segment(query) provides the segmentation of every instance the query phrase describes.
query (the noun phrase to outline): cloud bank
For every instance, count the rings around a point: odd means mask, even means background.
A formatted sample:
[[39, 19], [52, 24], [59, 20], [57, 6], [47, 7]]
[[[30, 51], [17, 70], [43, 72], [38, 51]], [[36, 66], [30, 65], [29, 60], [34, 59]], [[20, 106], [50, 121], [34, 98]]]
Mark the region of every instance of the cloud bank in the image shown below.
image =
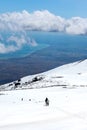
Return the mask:
[[71, 34], [86, 34], [87, 32], [87, 18], [75, 17], [74, 17], [70, 19], [66, 19], [60, 16], [57, 16], [51, 13], [47, 10], [40, 11], [36, 11], [32, 13], [30, 13], [25, 10], [21, 12], [6, 13], [2, 14], [0, 14], [0, 30], [2, 30], [19, 31], [33, 30], [42, 31], [52, 31], [63, 32]]
[[5, 44], [1, 43], [0, 44], [0, 53], [3, 54], [11, 52], [15, 52], [15, 51], [19, 49], [17, 47], [12, 45], [6, 46]]
[[[23, 10], [25, 11], [19, 12], [6, 13], [0, 14], [0, 32], [12, 32], [10, 36], [8, 38], [4, 39], [4, 38], [0, 33], [0, 53], [3, 54], [11, 52], [14, 52], [21, 49], [25, 44], [31, 46], [37, 46], [37, 43], [32, 39], [28, 37], [26, 32], [27, 30], [38, 31], [58, 32], [62, 32], [70, 34], [80, 35], [81, 34], [86, 35], [87, 33], [87, 18], [75, 17], [69, 18], [71, 19], [66, 19], [60, 16], [57, 16], [53, 14], [47, 10], [40, 11], [36, 11], [32, 13], [27, 12], [29, 11]], [[13, 34], [17, 34], [15, 33], [19, 33], [19, 35], [11, 35]], [[4, 44], [4, 42], [6, 43], [8, 44]]]

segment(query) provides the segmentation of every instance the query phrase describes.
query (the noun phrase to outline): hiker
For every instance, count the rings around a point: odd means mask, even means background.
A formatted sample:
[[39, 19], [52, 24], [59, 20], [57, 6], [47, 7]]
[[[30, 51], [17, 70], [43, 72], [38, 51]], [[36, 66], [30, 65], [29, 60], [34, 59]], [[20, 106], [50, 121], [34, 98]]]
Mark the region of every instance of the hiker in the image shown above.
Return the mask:
[[45, 103], [46, 104], [44, 105], [49, 106], [49, 100], [46, 96]]

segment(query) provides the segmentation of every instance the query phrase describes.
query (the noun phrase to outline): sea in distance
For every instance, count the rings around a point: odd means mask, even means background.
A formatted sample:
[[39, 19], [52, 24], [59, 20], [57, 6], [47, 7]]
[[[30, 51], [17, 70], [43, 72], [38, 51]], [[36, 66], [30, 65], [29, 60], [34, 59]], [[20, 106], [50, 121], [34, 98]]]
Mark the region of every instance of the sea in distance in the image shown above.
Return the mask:
[[[85, 35], [74, 35], [61, 33], [55, 32], [50, 32], [32, 31], [27, 31], [26, 33], [26, 37], [30, 39], [34, 39], [33, 40], [34, 43], [35, 42], [36, 45], [33, 45], [33, 43], [30, 44], [32, 45], [28, 45], [27, 43], [22, 45], [18, 50], [12, 52], [4, 53], [0, 53], [0, 84], [2, 84], [16, 80], [24, 76], [43, 72], [67, 63], [74, 62], [79, 60], [83, 60], [87, 58], [87, 36]], [[1, 40], [4, 39], [9, 39], [7, 40], [3, 40], [3, 41], [5, 45], [9, 45], [9, 40], [11, 44], [15, 46], [16, 42], [20, 36], [20, 34], [15, 34], [15, 38], [13, 37], [11, 33], [1, 33]], [[22, 41], [23, 39], [23, 33], [22, 35]], [[19, 41], [18, 45], [20, 43]], [[11, 38], [8, 38], [9, 37]]]

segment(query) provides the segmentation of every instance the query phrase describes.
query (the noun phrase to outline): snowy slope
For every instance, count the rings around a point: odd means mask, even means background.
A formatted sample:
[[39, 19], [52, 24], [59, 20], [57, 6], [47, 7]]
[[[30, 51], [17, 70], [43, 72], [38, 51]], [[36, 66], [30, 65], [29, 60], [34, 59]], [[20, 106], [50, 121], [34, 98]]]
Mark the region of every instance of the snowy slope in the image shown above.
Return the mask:
[[[0, 97], [0, 130], [87, 130], [87, 79], [87, 60], [83, 60], [85, 61], [81, 61], [62, 66], [41, 74], [34, 75], [25, 77], [20, 80], [19, 80], [14, 83], [12, 83], [1, 86]], [[49, 106], [45, 106], [45, 98], [48, 97], [50, 102]], [[27, 89], [29, 88], [36, 88], [34, 89]], [[12, 90], [10, 91], [3, 91], [5, 90]], [[35, 89], [37, 88], [42, 88], [40, 89]], [[73, 88], [74, 89], [69, 89], [69, 88]], [[17, 83], [18, 85], [15, 84]]]
[[17, 81], [14, 83], [12, 83], [0, 86], [1, 91], [2, 90], [6, 89], [5, 90], [19, 89], [36, 88], [54, 87], [56, 86], [57, 87], [61, 86], [65, 88], [65, 87], [69, 88], [78, 87], [86, 87], [87, 85], [87, 60], [83, 60], [85, 61], [80, 61], [73, 63], [65, 65], [62, 66], [46, 72], [39, 74], [25, 77], [21, 79], [19, 80], [21, 81]]
[[[8, 91], [4, 91], [0, 92], [0, 93], [4, 95], [0, 95], [0, 130], [87, 130], [87, 88], [67, 89], [55, 87], [51, 88], [35, 89], [20, 90]], [[50, 105], [46, 107], [44, 101], [46, 97], [48, 97], [50, 101]], [[23, 98], [23, 100], [20, 99]]]

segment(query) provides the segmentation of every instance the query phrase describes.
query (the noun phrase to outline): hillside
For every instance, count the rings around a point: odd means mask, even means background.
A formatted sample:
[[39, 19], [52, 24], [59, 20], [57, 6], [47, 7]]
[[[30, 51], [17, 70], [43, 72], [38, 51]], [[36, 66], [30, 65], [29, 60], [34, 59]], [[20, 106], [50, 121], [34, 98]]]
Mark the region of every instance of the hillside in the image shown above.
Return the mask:
[[35, 75], [28, 76], [21, 79], [18, 79], [18, 81], [12, 82], [12, 83], [0, 86], [0, 89], [3, 90], [7, 90], [22, 89], [26, 89], [31, 88], [29, 89], [36, 88], [37, 88], [56, 87], [54, 86], [58, 87], [61, 86], [65, 88], [82, 87], [86, 87], [87, 85], [87, 60], [83, 60], [85, 61], [80, 61], [73, 63], [61, 66], [52, 70], [39, 74]]

